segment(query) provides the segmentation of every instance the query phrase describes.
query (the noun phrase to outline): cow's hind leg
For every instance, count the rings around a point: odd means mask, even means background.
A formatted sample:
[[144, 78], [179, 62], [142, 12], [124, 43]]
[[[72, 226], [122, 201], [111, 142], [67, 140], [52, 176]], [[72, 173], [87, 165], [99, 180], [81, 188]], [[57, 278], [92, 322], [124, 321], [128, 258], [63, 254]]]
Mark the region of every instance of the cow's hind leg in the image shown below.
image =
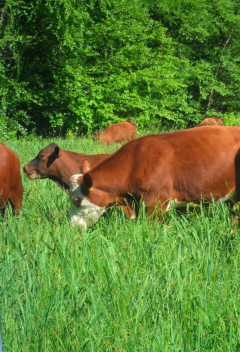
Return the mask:
[[0, 209], [2, 216], [3, 218], [5, 214], [5, 212], [6, 206], [8, 202], [9, 196], [9, 189], [5, 189], [3, 192], [1, 189], [0, 194]]
[[23, 194], [23, 188], [21, 178], [20, 180], [17, 187], [9, 192], [9, 197], [10, 203], [12, 207], [13, 211], [16, 214], [14, 215], [18, 215], [20, 210], [22, 206]]
[[1, 214], [4, 219], [5, 212], [5, 208], [7, 207], [4, 207], [0, 209]]
[[9, 201], [11, 205], [13, 212], [16, 215], [18, 215], [20, 210], [22, 206], [22, 196], [14, 194], [10, 196]]

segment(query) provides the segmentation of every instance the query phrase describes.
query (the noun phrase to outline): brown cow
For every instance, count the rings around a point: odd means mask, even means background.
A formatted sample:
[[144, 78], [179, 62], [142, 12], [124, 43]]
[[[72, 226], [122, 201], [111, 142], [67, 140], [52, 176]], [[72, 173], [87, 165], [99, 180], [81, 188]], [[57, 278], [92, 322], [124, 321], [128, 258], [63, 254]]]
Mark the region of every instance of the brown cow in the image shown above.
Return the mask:
[[174, 207], [182, 207], [191, 202], [200, 203], [201, 199], [212, 200], [225, 200], [234, 195], [235, 187], [235, 171], [234, 160], [240, 146], [240, 127], [225, 127], [215, 126], [211, 128], [204, 126], [200, 129], [190, 129], [155, 135], [143, 136], [126, 144], [108, 158], [102, 161], [88, 172], [83, 175], [75, 175], [71, 177], [70, 194], [70, 213], [72, 225], [78, 224], [84, 226], [96, 220], [108, 208], [117, 204], [131, 207], [134, 199], [138, 204], [142, 199], [146, 205], [146, 211], [151, 214], [157, 205], [158, 212], [161, 214], [163, 210], [168, 210]]
[[74, 174], [80, 172], [82, 173], [83, 167], [85, 171], [87, 171], [104, 158], [110, 155], [109, 154], [89, 155], [76, 153], [62, 149], [55, 143], [52, 143], [40, 151], [37, 156], [33, 160], [23, 167], [23, 171], [27, 174], [28, 178], [32, 180], [37, 179], [43, 179], [48, 178], [52, 180], [60, 186], [63, 190], [69, 190], [70, 182], [70, 177]]
[[16, 153], [4, 145], [5, 144], [0, 143], [0, 209], [3, 216], [4, 214], [6, 205], [9, 201], [15, 214], [18, 214], [20, 209], [22, 206], [23, 193], [23, 189], [21, 177], [20, 172], [20, 162], [19, 158]]
[[209, 118], [205, 118], [201, 123], [196, 125], [195, 127], [211, 125], [217, 125], [222, 126], [224, 125], [224, 121], [223, 118], [219, 117], [207, 117]]
[[107, 145], [111, 144], [115, 142], [120, 143], [124, 141], [129, 141], [135, 138], [137, 133], [137, 126], [132, 120], [128, 119], [129, 120], [125, 121], [116, 124], [112, 124], [107, 127], [103, 132], [99, 133], [98, 133], [96, 137], [91, 136], [93, 140], [100, 140], [102, 144], [106, 143]]

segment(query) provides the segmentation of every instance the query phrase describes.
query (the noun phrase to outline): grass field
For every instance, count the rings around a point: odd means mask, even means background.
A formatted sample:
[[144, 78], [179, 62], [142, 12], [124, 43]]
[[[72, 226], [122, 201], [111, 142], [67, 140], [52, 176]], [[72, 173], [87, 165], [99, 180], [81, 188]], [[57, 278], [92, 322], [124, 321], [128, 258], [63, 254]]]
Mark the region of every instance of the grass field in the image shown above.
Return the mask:
[[[31, 181], [22, 175], [24, 190], [23, 210], [18, 220], [8, 213], [4, 220], [0, 218], [0, 325], [4, 342], [3, 351], [52, 351], [116, 351], [120, 352], [155, 351], [240, 351], [240, 248], [239, 231], [231, 236], [232, 222], [231, 214], [224, 204], [214, 204], [205, 210], [197, 208], [183, 213], [172, 212], [166, 215], [163, 224], [147, 218], [143, 209], [138, 220], [127, 219], [120, 211], [113, 211], [105, 215], [94, 225], [86, 230], [71, 227], [69, 223], [69, 205], [68, 196], [59, 187], [49, 180]], [[104, 147], [88, 138], [53, 139], [64, 149], [91, 154], [116, 151], [116, 146]], [[19, 154], [22, 166], [34, 158], [39, 150], [54, 140], [34, 139], [30, 141], [8, 141], [6, 145]]]

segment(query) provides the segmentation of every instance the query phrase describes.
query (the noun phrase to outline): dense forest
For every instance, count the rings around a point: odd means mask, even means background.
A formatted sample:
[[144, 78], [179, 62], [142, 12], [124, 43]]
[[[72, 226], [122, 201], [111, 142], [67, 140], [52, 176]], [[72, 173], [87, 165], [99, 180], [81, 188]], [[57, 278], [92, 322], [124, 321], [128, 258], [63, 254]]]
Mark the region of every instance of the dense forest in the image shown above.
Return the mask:
[[69, 0], [9, 0], [0, 2], [0, 94], [1, 98], [0, 115], [0, 139], [33, 132], [39, 134], [63, 134], [68, 130], [84, 133], [130, 117], [142, 128], [154, 125], [162, 126], [189, 127], [208, 115], [224, 116], [228, 119], [240, 117], [240, 0], [83, 0], [79, 1]]

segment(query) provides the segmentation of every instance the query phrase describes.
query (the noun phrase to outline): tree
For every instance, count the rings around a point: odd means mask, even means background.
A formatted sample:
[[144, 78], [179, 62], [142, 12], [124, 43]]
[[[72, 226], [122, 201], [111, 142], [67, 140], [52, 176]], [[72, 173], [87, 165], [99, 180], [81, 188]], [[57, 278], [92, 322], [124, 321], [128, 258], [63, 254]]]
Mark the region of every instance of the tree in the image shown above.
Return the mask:
[[134, 119], [142, 128], [153, 122], [161, 125], [172, 124], [178, 127], [183, 127], [199, 121], [207, 114], [239, 114], [239, 91], [240, 87], [239, 46], [240, 23], [238, 2], [234, 0], [211, 1], [175, 0], [134, 0], [130, 2], [126, 0], [84, 0], [80, 2], [71, 0], [50, 1], [38, 0], [34, 2], [10, 0], [1, 4], [0, 24], [1, 28], [0, 65], [1, 123], [9, 131], [24, 133], [25, 129], [48, 133], [53, 129], [64, 132], [67, 128], [84, 132], [102, 126], [128, 118]]

